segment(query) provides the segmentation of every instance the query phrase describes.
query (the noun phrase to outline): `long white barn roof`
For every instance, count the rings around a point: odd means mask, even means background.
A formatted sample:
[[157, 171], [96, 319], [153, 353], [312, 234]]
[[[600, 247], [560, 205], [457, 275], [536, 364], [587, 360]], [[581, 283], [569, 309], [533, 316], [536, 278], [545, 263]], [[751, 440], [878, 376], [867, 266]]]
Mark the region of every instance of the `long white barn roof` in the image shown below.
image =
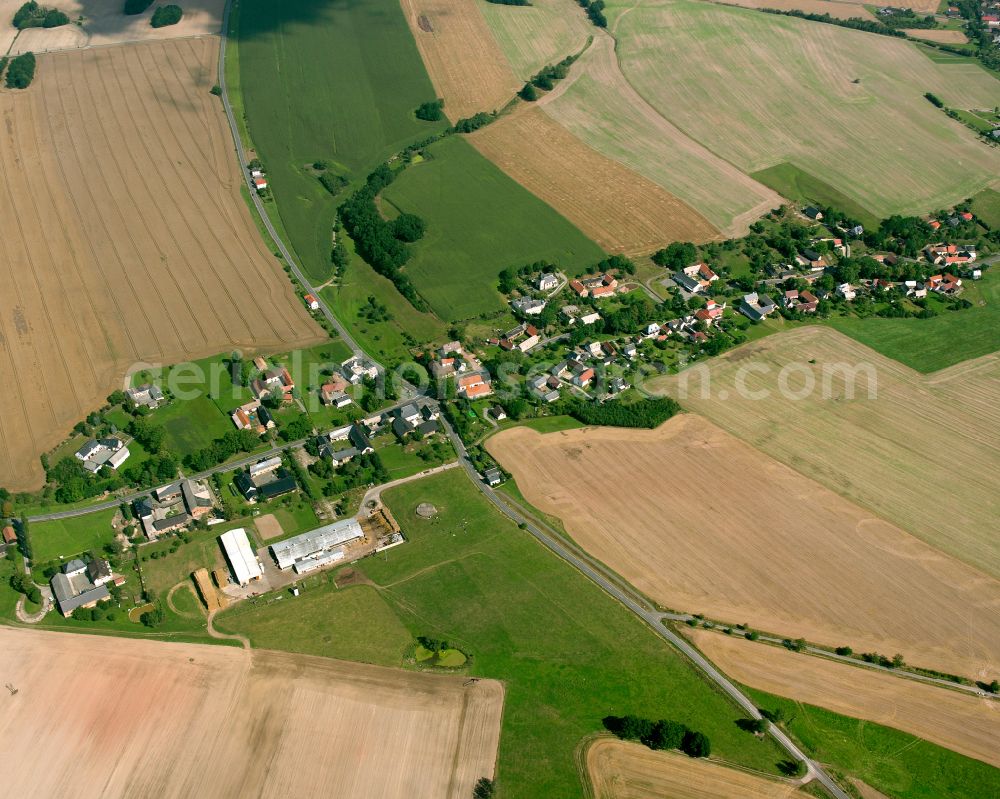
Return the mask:
[[243, 584], [262, 575], [262, 570], [248, 539], [245, 529], [239, 528], [229, 531], [219, 536], [238, 583]]
[[364, 534], [357, 519], [349, 518], [316, 529], [271, 545], [270, 549], [281, 569], [289, 568], [299, 560], [333, 548], [355, 539], [363, 537]]

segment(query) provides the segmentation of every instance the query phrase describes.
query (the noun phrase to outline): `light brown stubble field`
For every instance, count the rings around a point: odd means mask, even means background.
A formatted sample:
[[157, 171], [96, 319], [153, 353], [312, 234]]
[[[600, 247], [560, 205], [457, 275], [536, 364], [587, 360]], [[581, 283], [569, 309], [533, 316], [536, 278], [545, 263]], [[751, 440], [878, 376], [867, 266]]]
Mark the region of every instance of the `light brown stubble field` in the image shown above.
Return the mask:
[[7, 388], [0, 396], [0, 484], [10, 489], [36, 489], [43, 479], [37, 455], [58, 443], [75, 424], [121, 385], [127, 368], [136, 362], [171, 363], [230, 350], [286, 350], [324, 340], [323, 331], [311, 320], [273, 255], [266, 248], [239, 193], [241, 180], [220, 103], [209, 91], [215, 80], [218, 39], [207, 37], [69, 52], [39, 57], [36, 81], [26, 92], [0, 91], [0, 282], [5, 288], [0, 320], [0, 380]]
[[685, 634], [729, 677], [748, 686], [826, 709], [849, 717], [863, 719], [892, 727], [1000, 768], [1000, 753], [995, 744], [1000, 738], [1000, 702], [922, 683], [869, 669], [862, 668], [714, 632], [685, 629]]
[[[72, 23], [55, 29], [33, 28], [22, 31], [14, 44], [11, 55], [29, 51], [38, 53], [141, 41], [160, 40], [219, 33], [225, 0], [186, 0], [183, 4], [183, 18], [176, 25], [154, 28], [149, 23], [158, 4], [154, 3], [143, 13], [136, 15], [124, 15], [123, 10], [124, 0], [54, 0], [50, 5], [66, 13]], [[25, 0], [0, 0], [0, 54], [5, 53], [18, 33], [11, 22], [15, 12]], [[75, 24], [82, 17], [82, 24]]]
[[692, 758], [671, 752], [653, 751], [640, 744], [602, 737], [588, 746], [585, 757], [586, 767], [594, 788], [595, 799], [781, 799], [800, 796], [794, 785], [736, 770], [705, 760]]
[[[763, 338], [681, 374], [653, 381], [648, 388], [678, 397], [686, 409], [697, 412], [754, 447], [926, 541], [930, 545], [1000, 579], [1000, 538], [995, 534], [1000, 505], [996, 476], [1000, 471], [1000, 358], [992, 355], [924, 376], [829, 328], [817, 326]], [[869, 400], [867, 374], [860, 371], [852, 400], [847, 398], [844, 373], [836, 366], [870, 368], [877, 377], [877, 397]], [[785, 369], [791, 389], [803, 387], [807, 369], [817, 387], [806, 399], [794, 400], [779, 390], [778, 377]], [[707, 396], [703, 395], [701, 375], [709, 375]], [[828, 398], [824, 399], [823, 374], [829, 375]], [[767, 391], [766, 399], [754, 400], [757, 391]]]
[[856, 650], [903, 654], [909, 663], [982, 679], [1000, 674], [1000, 582], [933, 548], [745, 444], [699, 416], [683, 413], [652, 431], [615, 428], [585, 428], [543, 436], [527, 428], [513, 428], [488, 439], [487, 448], [515, 478], [527, 501], [542, 511], [560, 518], [576, 542], [650, 597], [668, 607], [832, 646], [848, 644]]
[[419, 674], [301, 655], [22, 630], [0, 629], [0, 670], [18, 694], [3, 693], [0, 734], [5, 789], [11, 795], [97, 797], [227, 797], [349, 796], [361, 799], [463, 799], [471, 795], [476, 779], [493, 775], [504, 691], [499, 683], [485, 679], [465, 688], [461, 677]]
[[618, 253], [647, 253], [675, 240], [709, 241], [721, 238], [718, 230], [696, 211], [648, 179], [590, 148], [538, 108], [524, 108], [481, 129], [469, 137], [472, 144], [516, 181], [554, 208], [606, 251]]
[[445, 100], [444, 112], [452, 121], [484, 111], [489, 112], [500, 109], [510, 101], [522, 85], [492, 35], [474, 0], [401, 0], [402, 7], [421, 55], [438, 95]]

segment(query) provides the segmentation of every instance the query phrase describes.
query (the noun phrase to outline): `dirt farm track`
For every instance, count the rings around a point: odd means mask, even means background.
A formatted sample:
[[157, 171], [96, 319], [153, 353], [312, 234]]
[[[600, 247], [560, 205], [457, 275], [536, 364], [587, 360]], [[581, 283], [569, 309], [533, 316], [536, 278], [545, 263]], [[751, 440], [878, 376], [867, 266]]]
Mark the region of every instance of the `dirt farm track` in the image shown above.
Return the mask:
[[485, 679], [466, 687], [462, 677], [425, 675], [313, 657], [213, 646], [164, 643], [1, 628], [0, 633], [0, 673], [18, 692], [0, 695], [0, 747], [5, 795], [147, 799], [179, 797], [354, 797], [358, 799], [466, 799], [478, 778], [493, 775], [504, 691], [499, 683]]
[[37, 489], [42, 477], [37, 455], [59, 442], [73, 426], [120, 384], [127, 368], [137, 361], [171, 363], [235, 348], [277, 350], [318, 342], [323, 332], [308, 316], [275, 259], [265, 247], [239, 194], [240, 177], [221, 106], [209, 91], [215, 80], [218, 38], [206, 37], [40, 55], [35, 83], [25, 92], [0, 91], [0, 316], [0, 484], [10, 489]]

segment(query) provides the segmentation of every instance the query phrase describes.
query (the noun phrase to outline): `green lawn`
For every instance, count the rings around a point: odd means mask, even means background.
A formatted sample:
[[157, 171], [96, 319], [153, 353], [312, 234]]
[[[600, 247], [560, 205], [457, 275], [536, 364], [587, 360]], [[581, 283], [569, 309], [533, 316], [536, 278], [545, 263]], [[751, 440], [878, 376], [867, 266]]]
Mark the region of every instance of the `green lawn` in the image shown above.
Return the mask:
[[579, 428], [585, 426], [572, 417], [567, 415], [556, 415], [525, 420], [517, 423], [517, 425], [528, 427], [540, 433], [548, 433]]
[[938, 316], [928, 319], [894, 319], [839, 317], [828, 319], [829, 325], [883, 354], [921, 372], [933, 372], [971, 358], [982, 356], [1000, 350], [1000, 269], [995, 267], [985, 271], [980, 281], [965, 280], [967, 288], [964, 296], [974, 303], [975, 307], [958, 311], [942, 311]]
[[60, 558], [68, 558], [93, 549], [99, 549], [112, 540], [114, 534], [111, 523], [117, 509], [111, 509], [81, 516], [58, 520], [31, 523], [29, 531], [33, 549], [33, 561], [42, 563]]
[[309, 276], [320, 280], [330, 273], [330, 232], [336, 201], [305, 167], [319, 159], [329, 160], [338, 172], [354, 178], [363, 177], [372, 167], [409, 143], [442, 129], [446, 123], [421, 122], [411, 113], [420, 103], [435, 96], [399, 4], [393, 0], [305, 0], [277, 3], [266, 0], [242, 0], [239, 19], [238, 62], [243, 105], [250, 134], [268, 173], [269, 184], [286, 231]]
[[219, 616], [214, 624], [219, 630], [246, 634], [254, 647], [283, 650], [392, 666], [402, 665], [406, 652], [415, 642], [397, 616], [376, 589], [364, 584], [338, 590], [327, 572], [299, 582], [301, 593], [297, 598], [287, 593], [268, 595], [269, 604], [243, 603]]
[[790, 163], [786, 162], [752, 173], [751, 177], [789, 199], [797, 203], [813, 202], [822, 205], [832, 207], [855, 218], [865, 226], [873, 228], [878, 226], [879, 221], [877, 217], [854, 200], [828, 184]]
[[498, 273], [506, 267], [542, 260], [554, 262], [568, 272], [576, 275], [603, 258], [603, 252], [567, 220], [503, 173], [458, 135], [431, 146], [428, 159], [409, 167], [382, 195], [400, 210], [417, 214], [428, 223], [424, 239], [412, 246], [413, 256], [404, 269], [422, 295], [441, 319], [458, 320], [501, 309], [504, 303], [496, 287]]
[[972, 209], [973, 213], [993, 229], [1000, 229], [1000, 192], [993, 189], [985, 189], [974, 197], [972, 201]]
[[[426, 460], [418, 455], [419, 451], [433, 452], [428, 441], [408, 441], [405, 446], [398, 443], [394, 436], [386, 439], [383, 446], [378, 442], [374, 443], [382, 463], [390, 474], [389, 480], [393, 480], [413, 475], [427, 469], [441, 465], [444, 461], [435, 457]], [[454, 448], [446, 440], [447, 446], [443, 451], [447, 452], [446, 460], [455, 460]], [[443, 434], [438, 434], [439, 440]]]
[[[497, 779], [503, 796], [579, 797], [581, 788], [573, 752], [583, 737], [601, 729], [604, 715], [630, 713], [676, 718], [708, 733], [719, 757], [774, 773], [781, 754], [770, 741], [761, 741], [737, 729], [738, 711], [641, 622], [492, 509], [461, 471], [455, 470], [392, 489], [383, 496], [407, 536], [407, 544], [357, 564], [376, 588], [329, 589], [281, 601], [252, 616], [222, 617], [225, 629], [247, 633], [256, 645], [399, 665], [403, 650], [419, 635], [445, 639], [469, 656], [468, 673], [504, 680], [506, 695]], [[434, 503], [439, 512], [431, 521], [417, 518], [414, 507], [423, 501]], [[386, 607], [403, 629], [387, 635]], [[376, 634], [358, 634], [373, 618]], [[313, 605], [295, 607], [305, 599]]]
[[785, 726], [811, 756], [823, 763], [834, 764], [834, 770], [850, 773], [877, 790], [897, 799], [975, 799], [1000, 796], [1000, 770], [900, 731], [866, 721], [859, 720], [748, 688], [748, 693], [761, 708], [772, 711], [780, 707], [790, 721]]
[[[217, 537], [225, 527], [231, 528], [235, 525], [218, 525], [219, 529], [213, 528], [207, 532], [194, 532], [190, 543], [182, 543], [175, 553], [169, 553], [170, 545], [177, 539], [169, 538], [160, 543], [144, 546], [140, 549], [141, 565], [145, 585], [156, 592], [158, 598], [165, 599], [167, 592], [177, 583], [187, 580], [196, 569], [204, 567], [211, 571], [216, 568], [225, 568], [225, 560]], [[160, 553], [162, 557], [153, 558], [152, 553]]]

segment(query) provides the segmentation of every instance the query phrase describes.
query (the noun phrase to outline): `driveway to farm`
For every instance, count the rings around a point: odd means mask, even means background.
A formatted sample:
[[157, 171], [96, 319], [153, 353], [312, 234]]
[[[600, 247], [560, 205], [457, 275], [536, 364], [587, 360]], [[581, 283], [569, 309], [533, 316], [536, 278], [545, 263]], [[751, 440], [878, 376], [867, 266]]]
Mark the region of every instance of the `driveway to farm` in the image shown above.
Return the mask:
[[455, 468], [461, 465], [459, 461], [455, 460], [420, 472], [412, 475], [387, 482], [373, 487], [368, 490], [363, 497], [360, 504], [360, 510], [363, 511], [370, 501], [380, 502], [382, 492], [400, 485], [414, 481]]

